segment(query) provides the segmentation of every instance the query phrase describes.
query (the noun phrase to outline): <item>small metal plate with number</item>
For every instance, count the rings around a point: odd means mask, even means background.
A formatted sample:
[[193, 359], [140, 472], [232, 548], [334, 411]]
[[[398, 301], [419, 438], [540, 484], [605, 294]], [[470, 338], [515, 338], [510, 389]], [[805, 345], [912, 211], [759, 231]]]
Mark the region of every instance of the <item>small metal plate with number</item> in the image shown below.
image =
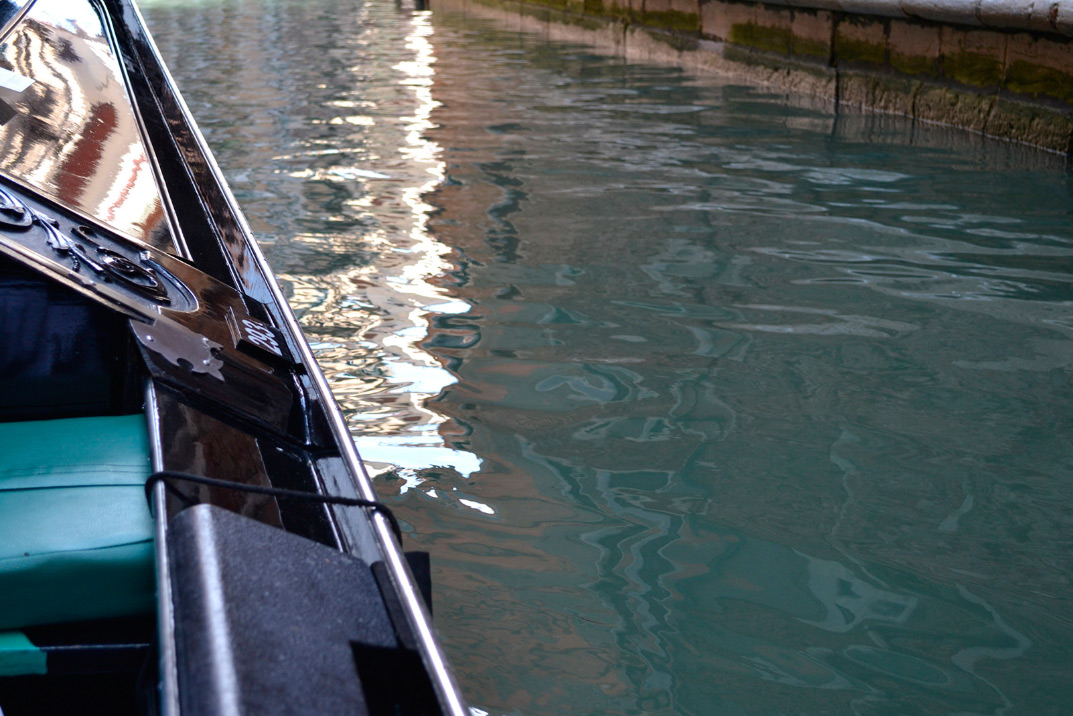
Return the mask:
[[292, 360], [288, 353], [282, 333], [272, 326], [248, 316], [240, 315], [232, 309], [227, 316], [227, 321], [232, 333], [236, 347], [243, 352], [270, 364], [293, 364]]

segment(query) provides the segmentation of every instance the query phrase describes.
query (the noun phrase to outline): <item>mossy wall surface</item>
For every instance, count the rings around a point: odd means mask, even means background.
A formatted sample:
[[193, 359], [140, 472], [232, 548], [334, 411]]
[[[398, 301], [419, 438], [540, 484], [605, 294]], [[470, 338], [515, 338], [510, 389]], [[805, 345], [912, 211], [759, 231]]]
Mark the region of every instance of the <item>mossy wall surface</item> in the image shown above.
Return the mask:
[[736, 74], [873, 110], [896, 112], [1028, 143], [1068, 154], [1073, 150], [1073, 38], [1057, 34], [970, 27], [923, 20], [914, 20], [733, 0], [432, 0], [432, 6], [470, 7], [515, 14], [548, 26], [568, 27], [570, 39], [590, 41], [630, 56], [673, 61], [692, 67]]

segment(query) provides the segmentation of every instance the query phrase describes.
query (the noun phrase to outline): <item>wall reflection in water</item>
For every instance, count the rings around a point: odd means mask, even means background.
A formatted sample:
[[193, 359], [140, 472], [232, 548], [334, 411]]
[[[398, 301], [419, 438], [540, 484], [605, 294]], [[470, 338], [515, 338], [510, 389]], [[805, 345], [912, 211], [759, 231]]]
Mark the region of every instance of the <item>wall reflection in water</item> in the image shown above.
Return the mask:
[[173, 253], [175, 249], [153, 172], [128, 99], [118, 60], [112, 52], [100, 19], [90, 3], [83, 0], [38, 0], [0, 49], [0, 67], [10, 72], [0, 92], [0, 173], [19, 178], [50, 197], [101, 221], [122, 234]]

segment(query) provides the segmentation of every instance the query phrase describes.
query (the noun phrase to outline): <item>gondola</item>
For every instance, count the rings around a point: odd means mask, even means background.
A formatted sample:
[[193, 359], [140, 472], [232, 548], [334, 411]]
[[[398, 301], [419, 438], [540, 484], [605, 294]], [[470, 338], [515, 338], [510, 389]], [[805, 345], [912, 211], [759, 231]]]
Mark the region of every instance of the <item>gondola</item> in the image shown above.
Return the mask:
[[0, 713], [17, 714], [162, 714], [166, 716], [293, 714], [468, 715], [431, 623], [427, 557], [403, 552], [398, 523], [376, 496], [338, 408], [297, 322], [131, 0], [0, 0]]

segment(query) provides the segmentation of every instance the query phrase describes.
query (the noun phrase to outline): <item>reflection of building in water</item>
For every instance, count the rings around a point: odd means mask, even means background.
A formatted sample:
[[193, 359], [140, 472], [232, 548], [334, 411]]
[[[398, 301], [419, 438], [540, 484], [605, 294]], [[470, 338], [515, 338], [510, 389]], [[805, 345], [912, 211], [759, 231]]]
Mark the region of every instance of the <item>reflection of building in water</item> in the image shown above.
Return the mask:
[[98, 220], [125, 235], [167, 250], [174, 250], [155, 177], [130, 104], [116, 56], [112, 53], [101, 21], [88, 2], [39, 1], [0, 49], [0, 66], [33, 81], [19, 92], [19, 84], [8, 82], [0, 92], [9, 119], [0, 126], [0, 171], [10, 177], [21, 177], [41, 192]]
[[[443, 178], [439, 146], [425, 138], [435, 104], [431, 96], [435, 60], [430, 16], [401, 7], [335, 4], [329, 13], [323, 3], [210, 3], [192, 13], [169, 2], [147, 5], [147, 15], [157, 41], [245, 211], [310, 340], [356, 438], [362, 456], [373, 471], [394, 469], [410, 481], [423, 468], [448, 466], [466, 475], [480, 464], [475, 454], [446, 447], [437, 429], [445, 420], [422, 404], [454, 378], [422, 349], [427, 315], [438, 321], [469, 306], [445, 300], [435, 280], [451, 268], [441, 256], [445, 250], [426, 229], [430, 211], [422, 196]], [[212, 53], [190, 51], [190, 36]], [[265, 41], [286, 36], [286, 42]]]

